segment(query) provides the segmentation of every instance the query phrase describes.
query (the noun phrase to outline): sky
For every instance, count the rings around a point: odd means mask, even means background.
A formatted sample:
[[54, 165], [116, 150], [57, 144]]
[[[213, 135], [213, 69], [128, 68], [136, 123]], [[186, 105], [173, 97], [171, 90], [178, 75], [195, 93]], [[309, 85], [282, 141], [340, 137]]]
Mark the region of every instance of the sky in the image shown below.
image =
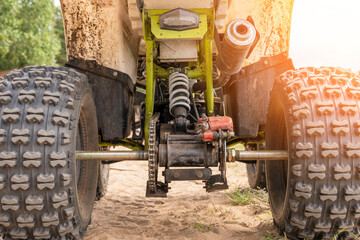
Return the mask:
[[360, 31], [358, 27], [360, 23], [360, 0], [295, 0], [293, 10], [290, 40], [290, 50], [289, 54], [293, 61], [296, 68], [310, 66], [329, 66], [349, 68], [356, 72], [360, 70]]

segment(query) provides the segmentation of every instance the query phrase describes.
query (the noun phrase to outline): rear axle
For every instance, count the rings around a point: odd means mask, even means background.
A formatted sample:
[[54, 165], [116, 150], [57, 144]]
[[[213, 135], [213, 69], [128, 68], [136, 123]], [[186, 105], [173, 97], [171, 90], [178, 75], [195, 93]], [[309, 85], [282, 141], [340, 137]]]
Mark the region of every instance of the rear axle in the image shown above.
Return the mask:
[[[148, 151], [93, 151], [89, 152], [83, 151], [76, 151], [76, 160], [98, 160], [111, 162], [124, 161], [140, 161], [144, 160], [144, 161], [148, 159]], [[288, 152], [283, 150], [275, 151], [277, 150], [268, 151], [270, 150], [256, 151], [243, 151], [232, 149], [228, 149], [228, 159], [227, 157], [228, 162], [241, 161], [267, 160], [288, 160]]]

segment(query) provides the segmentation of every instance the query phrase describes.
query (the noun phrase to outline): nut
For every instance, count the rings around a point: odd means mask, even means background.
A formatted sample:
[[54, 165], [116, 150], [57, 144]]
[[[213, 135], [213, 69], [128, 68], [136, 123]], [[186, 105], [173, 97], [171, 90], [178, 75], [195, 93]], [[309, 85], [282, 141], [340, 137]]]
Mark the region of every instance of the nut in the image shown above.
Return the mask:
[[203, 173], [200, 171], [198, 171], [197, 170], [196, 175], [199, 179], [203, 177]]
[[236, 158], [236, 150], [232, 148], [230, 148], [229, 150], [228, 148], [227, 155], [228, 162], [235, 162]]

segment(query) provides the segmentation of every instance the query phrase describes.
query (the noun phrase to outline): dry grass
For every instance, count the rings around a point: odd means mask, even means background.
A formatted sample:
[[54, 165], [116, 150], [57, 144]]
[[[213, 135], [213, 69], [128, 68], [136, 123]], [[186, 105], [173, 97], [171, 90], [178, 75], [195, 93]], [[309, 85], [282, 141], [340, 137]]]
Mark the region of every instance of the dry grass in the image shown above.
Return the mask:
[[225, 193], [225, 196], [235, 205], [239, 205], [241, 206], [254, 204], [261, 203], [268, 203], [268, 193], [263, 189], [258, 189], [247, 188], [243, 189], [238, 189], [231, 193]]

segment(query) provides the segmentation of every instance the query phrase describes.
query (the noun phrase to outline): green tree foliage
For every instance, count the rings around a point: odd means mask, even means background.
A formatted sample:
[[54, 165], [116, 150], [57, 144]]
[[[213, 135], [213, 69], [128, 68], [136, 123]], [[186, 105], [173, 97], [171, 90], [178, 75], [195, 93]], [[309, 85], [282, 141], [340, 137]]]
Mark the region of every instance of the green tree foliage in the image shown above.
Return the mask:
[[57, 35], [60, 42], [61, 48], [61, 49], [57, 56], [56, 57], [56, 61], [58, 65], [65, 65], [66, 61], [67, 61], [66, 52], [66, 47], [64, 31], [64, 27], [63, 22], [62, 13], [60, 8], [56, 8], [56, 21], [55, 32]]
[[0, 70], [5, 70], [26, 65], [52, 65], [56, 64], [56, 57], [59, 53], [61, 47], [59, 38], [55, 31], [56, 21], [56, 9], [52, 0], [0, 0]]

